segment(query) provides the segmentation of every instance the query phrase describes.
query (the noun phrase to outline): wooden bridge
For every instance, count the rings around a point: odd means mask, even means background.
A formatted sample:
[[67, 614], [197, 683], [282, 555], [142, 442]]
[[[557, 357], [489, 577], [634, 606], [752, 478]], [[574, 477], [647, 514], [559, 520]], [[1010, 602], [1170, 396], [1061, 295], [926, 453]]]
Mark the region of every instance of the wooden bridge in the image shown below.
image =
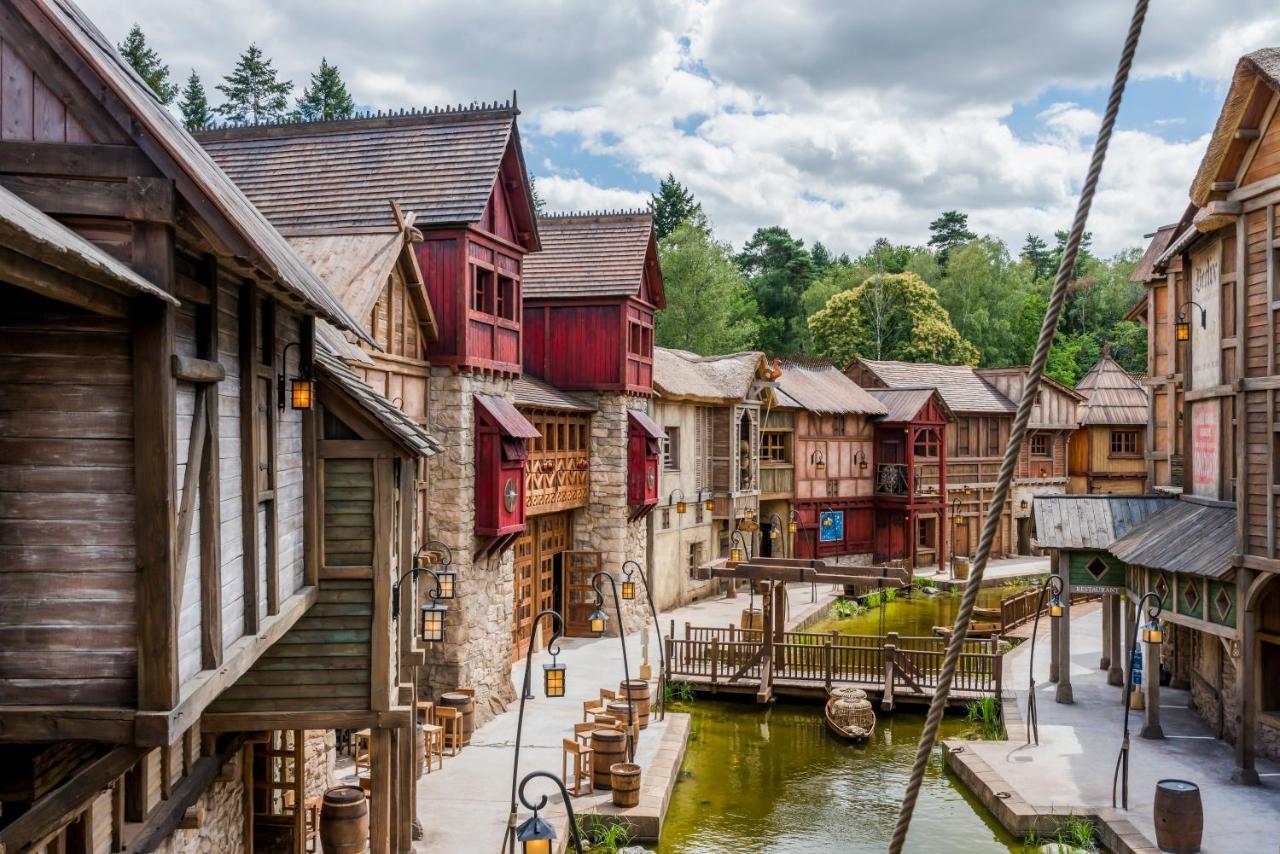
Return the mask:
[[[783, 632], [780, 637], [768, 638], [765, 632], [735, 628], [694, 627], [686, 623], [682, 640], [672, 636], [665, 638], [668, 679], [688, 683], [697, 691], [752, 694], [763, 704], [775, 696], [825, 697], [834, 685], [854, 685], [880, 698], [882, 711], [892, 710], [896, 704], [928, 703], [935, 691], [945, 649], [945, 640], [935, 637], [904, 637], [892, 632], [882, 636], [800, 632]], [[1002, 692], [1002, 661], [998, 638], [966, 640], [949, 695], [949, 702], [957, 704]]]

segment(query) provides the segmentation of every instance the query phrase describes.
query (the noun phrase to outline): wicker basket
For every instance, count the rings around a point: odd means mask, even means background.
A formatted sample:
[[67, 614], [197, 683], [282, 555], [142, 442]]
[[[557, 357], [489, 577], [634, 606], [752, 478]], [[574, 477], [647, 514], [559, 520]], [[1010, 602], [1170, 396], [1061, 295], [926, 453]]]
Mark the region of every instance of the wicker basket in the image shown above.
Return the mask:
[[856, 727], [868, 732], [874, 728], [876, 720], [875, 715], [870, 702], [865, 699], [853, 699], [841, 698], [831, 704], [831, 717], [836, 724], [849, 729]]
[[862, 700], [867, 700], [867, 694], [863, 689], [851, 686], [844, 686], [831, 689], [830, 696], [837, 699]]

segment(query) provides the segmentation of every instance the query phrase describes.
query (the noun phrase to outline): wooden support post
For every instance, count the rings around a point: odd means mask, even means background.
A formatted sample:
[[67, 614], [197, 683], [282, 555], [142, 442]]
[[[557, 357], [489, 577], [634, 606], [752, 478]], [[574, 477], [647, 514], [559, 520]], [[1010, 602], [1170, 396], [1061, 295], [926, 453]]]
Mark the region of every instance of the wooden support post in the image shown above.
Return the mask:
[[417, 725], [415, 713], [407, 726], [397, 730], [399, 745], [398, 754], [399, 758], [396, 779], [398, 812], [397, 821], [398, 854], [407, 854], [413, 850], [412, 839], [412, 828], [416, 811], [416, 785], [418, 761], [416, 754], [415, 729]]
[[1257, 728], [1256, 678], [1258, 669], [1257, 628], [1257, 598], [1253, 588], [1260, 583], [1257, 570], [1238, 567], [1236, 573], [1237, 613], [1241, 650], [1237, 672], [1237, 696], [1235, 714], [1238, 726], [1235, 748], [1236, 767], [1232, 776], [1232, 781], [1246, 785], [1258, 785], [1260, 781], [1255, 765], [1255, 747]]
[[710, 671], [713, 693], [717, 683], [720, 655], [718, 638], [713, 636], [710, 643], [711, 666]]
[[373, 611], [371, 644], [370, 709], [377, 711], [387, 711], [391, 704], [394, 647], [391, 608], [391, 590], [393, 582], [395, 541], [392, 535], [395, 521], [395, 497], [391, 459], [376, 459], [374, 463], [374, 486]]
[[1055, 695], [1056, 703], [1073, 704], [1073, 691], [1070, 677], [1071, 661], [1070, 629], [1071, 611], [1071, 589], [1069, 552], [1061, 551], [1057, 555], [1058, 563], [1057, 570], [1062, 583], [1062, 591], [1060, 596], [1063, 606], [1063, 616], [1054, 622], [1059, 625], [1058, 673], [1059, 677]]
[[389, 729], [373, 728], [370, 732], [370, 738], [372, 790], [370, 801], [370, 829], [369, 850], [370, 854], [390, 854], [391, 816], [391, 802], [393, 789], [391, 783], [391, 758], [392, 754], [391, 733]]
[[883, 650], [884, 666], [884, 687], [881, 706], [883, 711], [892, 711], [894, 702], [894, 686], [896, 659], [896, 645], [892, 643], [886, 643]]
[[1110, 614], [1112, 630], [1109, 640], [1110, 651], [1107, 681], [1109, 685], [1122, 685], [1124, 677], [1124, 666], [1123, 657], [1125, 653], [1122, 648], [1121, 641], [1123, 619], [1121, 609], [1121, 594], [1113, 594], [1106, 597], [1105, 607]]
[[246, 283], [240, 289], [238, 304], [239, 318], [241, 497], [243, 544], [242, 550], [244, 625], [244, 634], [256, 634], [259, 627], [259, 596], [260, 584], [258, 513], [260, 441], [257, 425], [257, 412], [260, 405], [256, 370], [258, 344], [261, 337], [256, 292], [254, 285]]
[[[220, 444], [219, 391], [216, 382], [201, 387], [197, 393], [204, 395], [204, 410], [207, 420], [206, 435], [200, 469], [200, 546], [202, 665], [206, 670], [221, 666], [223, 657], [221, 582]], [[219, 290], [217, 284], [217, 261], [213, 255], [205, 255], [201, 263], [200, 278], [209, 290], [209, 304], [200, 308], [198, 315], [198, 352], [202, 358], [217, 362], [220, 345], [219, 320]]]
[[674, 658], [674, 638], [670, 636], [664, 639], [665, 643], [665, 658], [668, 674], [668, 678], [676, 672]]
[[[1160, 718], [1160, 671], [1161, 667], [1160, 656], [1161, 646], [1143, 643], [1144, 674], [1143, 687], [1145, 695], [1144, 723], [1140, 731], [1141, 737], [1147, 739], [1160, 739], [1164, 738]], [[1172, 634], [1167, 629], [1166, 634]]]
[[1106, 596], [1103, 596], [1102, 619], [1102, 636], [1101, 653], [1099, 663], [1099, 670], [1109, 670], [1110, 666], [1110, 638], [1113, 632], [1113, 627], [1111, 621], [1110, 610], [1106, 602]]
[[824, 686], [829, 693], [832, 686], [833, 678], [833, 649], [832, 642], [829, 640], [824, 642], [823, 646], [824, 654]]

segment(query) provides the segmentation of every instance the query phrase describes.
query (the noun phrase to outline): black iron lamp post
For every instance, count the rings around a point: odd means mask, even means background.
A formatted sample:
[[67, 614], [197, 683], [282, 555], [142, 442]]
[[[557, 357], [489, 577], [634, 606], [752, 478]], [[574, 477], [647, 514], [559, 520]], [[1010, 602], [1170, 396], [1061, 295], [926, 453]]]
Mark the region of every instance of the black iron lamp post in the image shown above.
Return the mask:
[[[290, 405], [293, 410], [311, 410], [313, 403], [314, 380], [305, 369], [306, 364], [301, 361], [299, 375], [293, 378], [290, 387]], [[297, 342], [291, 342], [284, 347], [281, 360], [281, 371], [277, 376], [277, 405], [280, 410], [284, 410], [286, 406], [285, 398], [287, 354], [290, 348], [295, 347], [301, 348], [301, 344]]]
[[736, 529], [732, 532], [731, 539], [730, 560], [734, 562], [739, 562], [745, 559], [750, 560], [752, 556], [750, 546], [741, 530]]
[[[1124, 709], [1122, 741], [1113, 777], [1112, 807], [1116, 808], [1116, 790], [1119, 783], [1121, 798], [1121, 808], [1127, 809], [1130, 735], [1129, 729], [1130, 695], [1134, 685], [1133, 678], [1138, 636], [1147, 645], [1158, 646], [1163, 642], [1163, 630], [1159, 620], [1162, 609], [1160, 597], [1155, 591], [1148, 591], [1139, 599], [1136, 610], [1134, 634], [1128, 654], [1128, 669], [1122, 694]], [[1144, 660], [1145, 678], [1159, 678], [1158, 663], [1153, 664]], [[1145, 604], [1148, 623], [1144, 626], [1140, 624]]]
[[525, 791], [528, 784], [539, 777], [551, 780], [560, 791], [566, 811], [571, 837], [577, 854], [583, 854], [583, 849], [571, 800], [562, 780], [552, 773], [545, 771], [534, 771], [527, 775], [519, 782], [518, 791], [519, 801], [524, 807], [533, 811], [533, 815], [514, 829], [514, 839], [520, 842], [522, 854], [551, 854], [556, 836], [554, 828], [539, 816], [539, 812], [548, 802], [547, 796], [543, 794], [535, 805], [526, 798]]
[[[957, 555], [957, 545], [959, 528], [966, 524], [959, 514], [959, 509], [962, 499], [958, 496], [952, 500], [951, 509], [952, 532], [951, 555], [951, 561], [950, 574], [954, 580], [955, 574], [955, 562]], [[965, 494], [969, 494], [969, 488], [965, 486]]]
[[[639, 577], [645, 588], [646, 596], [657, 634], [657, 645], [659, 657], [659, 703], [658, 708], [660, 720], [665, 718], [665, 686], [666, 682], [665, 661], [660, 625], [650, 586], [639, 562], [630, 559], [625, 561], [622, 567], [625, 573], [625, 578], [622, 584], [622, 598], [626, 600], [634, 599], [634, 584], [631, 580], [633, 570]], [[628, 584], [631, 588], [631, 595], [628, 595]]]
[[618, 585], [612, 575], [603, 571], [598, 571], [592, 577], [591, 583], [596, 595], [595, 609], [589, 618], [590, 631], [597, 635], [602, 635], [609, 619], [604, 609], [604, 595], [599, 583], [602, 578], [608, 581], [614, 595], [615, 610], [619, 624], [618, 634], [622, 652], [624, 672], [624, 684], [628, 685], [627, 695], [628, 713], [628, 729], [627, 733], [628, 761], [634, 762], [634, 737], [636, 720], [633, 700], [629, 689], [630, 677], [626, 646], [625, 628], [622, 615]]
[[1063, 616], [1064, 610], [1060, 598], [1063, 588], [1062, 578], [1057, 575], [1050, 575], [1041, 584], [1037, 607], [1033, 627], [1029, 657], [1028, 730], [1027, 743], [1030, 744], [1034, 735], [1035, 743], [1038, 747], [1038, 722], [1036, 706], [1034, 667], [1035, 645], [1038, 632], [1038, 624], [1041, 612], [1044, 608], [1044, 603], [1046, 592], [1052, 593], [1048, 608], [1051, 619], [1057, 620]]
[[1185, 309], [1190, 306], [1200, 309], [1200, 327], [1205, 330], [1207, 323], [1207, 312], [1205, 308], [1195, 301], [1189, 301], [1179, 306], [1175, 327], [1175, 337], [1178, 342], [1186, 342], [1190, 340], [1191, 329]]
[[[431, 540], [420, 548], [415, 558], [415, 565], [400, 576], [392, 588], [392, 618], [397, 621], [400, 608], [400, 588], [406, 577], [411, 577], [411, 583], [415, 582], [419, 572], [425, 572], [433, 577], [435, 584], [429, 595], [433, 602], [422, 606], [419, 611], [419, 637], [425, 642], [439, 642], [444, 640], [446, 607], [437, 603], [442, 600], [453, 600], [456, 595], [456, 572], [451, 570], [451, 551], [447, 545], [437, 540]], [[436, 548], [443, 550], [444, 557], [441, 570], [430, 569]]]
[[[547, 648], [552, 657], [552, 663], [544, 666], [544, 693], [549, 698], [561, 698], [565, 695], [566, 667], [555, 662], [560, 650], [556, 643], [562, 635], [563, 617], [556, 611], [548, 609], [539, 612], [531, 622], [531, 640], [526, 655], [526, 666], [520, 694], [512, 774], [512, 784], [507, 836], [509, 852], [514, 852], [514, 844], [518, 837], [523, 846], [525, 839], [519, 835], [526, 825], [516, 828], [517, 810], [518, 774], [524, 712], [526, 700], [534, 699], [531, 683], [531, 662], [534, 644], [532, 636], [543, 617], [552, 618], [552, 632]], [[545, 851], [550, 849], [533, 847], [524, 846], [525, 851]], [[525, 806], [535, 810], [534, 823], [538, 823], [537, 810], [526, 802]], [[525, 782], [531, 777], [545, 772], [536, 772], [525, 778]], [[530, 837], [529, 842], [536, 842], [541, 837]], [[569, 799], [566, 794], [565, 801], [567, 806]], [[521, 790], [525, 783], [520, 783]]]

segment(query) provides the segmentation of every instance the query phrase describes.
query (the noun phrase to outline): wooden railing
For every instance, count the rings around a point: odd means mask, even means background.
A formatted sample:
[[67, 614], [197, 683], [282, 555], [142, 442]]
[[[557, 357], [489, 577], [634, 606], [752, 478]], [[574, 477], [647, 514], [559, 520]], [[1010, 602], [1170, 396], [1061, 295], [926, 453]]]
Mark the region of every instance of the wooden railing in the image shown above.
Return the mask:
[[[1037, 603], [1040, 598], [1040, 589], [1036, 587], [1003, 599], [1000, 606], [1001, 617], [1000, 622], [1002, 631], [1015, 627], [1034, 619], [1037, 609]], [[1047, 596], [1045, 602], [1047, 607]]]

